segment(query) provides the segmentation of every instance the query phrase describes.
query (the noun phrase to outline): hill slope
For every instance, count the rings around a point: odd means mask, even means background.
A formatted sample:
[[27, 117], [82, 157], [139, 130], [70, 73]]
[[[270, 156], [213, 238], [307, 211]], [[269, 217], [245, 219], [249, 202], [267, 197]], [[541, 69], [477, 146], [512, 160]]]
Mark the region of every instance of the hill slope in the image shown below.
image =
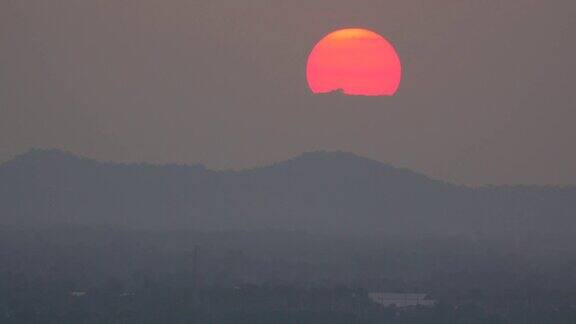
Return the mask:
[[576, 190], [572, 188], [534, 187], [486, 187], [477, 189], [458, 186], [431, 179], [419, 174], [342, 152], [322, 152], [306, 153], [293, 159], [266, 167], [240, 171], [212, 171], [200, 166], [125, 164], [104, 163], [77, 157], [57, 150], [32, 150], [0, 166], [0, 225], [5, 227], [28, 228], [67, 226], [101, 226], [164, 229], [236, 229], [283, 228], [352, 233], [380, 232], [408, 237], [427, 235], [463, 235], [515, 241], [517, 245], [540, 240], [566, 240], [576, 231]]

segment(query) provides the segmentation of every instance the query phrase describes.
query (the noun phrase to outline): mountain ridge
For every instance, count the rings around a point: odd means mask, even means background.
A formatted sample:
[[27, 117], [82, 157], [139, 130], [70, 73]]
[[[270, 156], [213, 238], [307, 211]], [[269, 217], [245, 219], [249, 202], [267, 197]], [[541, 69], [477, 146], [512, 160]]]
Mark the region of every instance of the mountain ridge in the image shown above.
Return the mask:
[[406, 237], [463, 235], [470, 237], [488, 237], [492, 240], [507, 240], [520, 231], [526, 244], [561, 239], [571, 236], [576, 226], [576, 192], [574, 188], [510, 186], [476, 188], [456, 185], [431, 178], [424, 175], [345, 152], [310, 152], [267, 166], [235, 171], [214, 171], [200, 165], [121, 164], [112, 162], [100, 162], [57, 150], [32, 150], [0, 165], [0, 227], [37, 228], [60, 226], [97, 226], [139, 228], [198, 229], [252, 229], [281, 228], [361, 234], [375, 232]]
[[461, 184], [433, 177], [421, 172], [405, 167], [396, 166], [392, 164], [341, 150], [323, 150], [307, 151], [299, 154], [287, 159], [267, 164], [250, 167], [235, 169], [212, 169], [200, 163], [164, 163], [142, 162], [118, 162], [111, 160], [101, 160], [76, 154], [65, 150], [50, 148], [33, 148], [18, 154], [0, 164], [0, 168], [23, 162], [40, 162], [52, 158], [52, 160], [85, 162], [101, 164], [110, 166], [129, 167], [134, 166], [156, 168], [188, 168], [204, 170], [208, 172], [221, 173], [234, 173], [253, 172], [265, 169], [283, 167], [288, 166], [293, 163], [306, 163], [312, 161], [326, 161], [332, 158], [343, 160], [352, 160], [359, 161], [365, 165], [369, 164], [408, 175], [424, 178], [431, 181], [462, 188], [477, 189], [500, 188], [523, 188], [546, 189], [572, 189], [576, 190], [576, 185], [555, 185], [529, 184], [493, 184], [473, 185]]

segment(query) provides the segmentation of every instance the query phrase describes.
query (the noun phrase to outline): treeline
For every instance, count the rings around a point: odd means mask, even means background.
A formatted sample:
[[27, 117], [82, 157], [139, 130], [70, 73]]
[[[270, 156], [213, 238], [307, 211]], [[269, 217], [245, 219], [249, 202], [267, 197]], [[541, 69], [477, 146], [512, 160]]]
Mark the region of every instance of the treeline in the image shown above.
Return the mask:
[[365, 290], [345, 287], [301, 287], [290, 285], [253, 285], [224, 288], [220, 287], [194, 287], [186, 284], [185, 278], [177, 281], [167, 278], [163, 280], [145, 280], [128, 290], [121, 283], [113, 280], [83, 291], [67, 290], [67, 283], [59, 282], [26, 281], [21, 277], [12, 282], [12, 289], [3, 286], [0, 290], [0, 321], [10, 323], [315, 323], [477, 323], [573, 323], [576, 319], [576, 307], [566, 305], [553, 307], [543, 304], [501, 300], [500, 308], [478, 302], [450, 303], [441, 301], [433, 307], [420, 307], [400, 308], [393, 306], [384, 307], [370, 301]]
[[[492, 246], [483, 246], [463, 238], [424, 239], [415, 241], [398, 241], [379, 237], [323, 235], [296, 231], [229, 231], [209, 232], [187, 231], [145, 231], [98, 229], [69, 229], [46, 231], [2, 231], [0, 237], [0, 322], [144, 323], [148, 322], [201, 323], [495, 323], [576, 323], [576, 255], [569, 252], [555, 251], [521, 254]], [[369, 300], [368, 292], [424, 292], [439, 303], [434, 307], [404, 310], [382, 307]]]

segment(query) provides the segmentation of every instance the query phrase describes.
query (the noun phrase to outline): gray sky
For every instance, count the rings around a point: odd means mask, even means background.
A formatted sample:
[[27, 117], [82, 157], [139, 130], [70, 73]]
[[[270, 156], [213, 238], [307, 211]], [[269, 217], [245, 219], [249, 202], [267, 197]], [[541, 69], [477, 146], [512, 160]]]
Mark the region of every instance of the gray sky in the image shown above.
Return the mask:
[[[348, 151], [459, 183], [474, 184], [495, 183], [576, 184], [575, 115], [576, 2], [572, 0], [489, 0], [355, 0], [230, 1], [226, 0], [0, 0], [0, 161], [33, 147], [53, 147], [104, 160], [192, 163], [197, 161], [213, 168], [244, 168], [282, 160], [306, 151], [322, 149]], [[404, 76], [398, 95], [392, 98], [318, 98], [308, 93], [305, 77], [305, 60], [314, 43], [327, 33], [341, 27], [365, 27], [377, 31], [393, 42], [403, 62]]]

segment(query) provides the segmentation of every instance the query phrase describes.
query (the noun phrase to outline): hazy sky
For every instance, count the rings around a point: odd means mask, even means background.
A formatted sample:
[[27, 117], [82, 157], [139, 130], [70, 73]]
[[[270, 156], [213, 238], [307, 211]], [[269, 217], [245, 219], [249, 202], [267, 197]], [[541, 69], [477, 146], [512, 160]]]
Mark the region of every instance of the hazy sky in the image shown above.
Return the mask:
[[[105, 160], [193, 163], [198, 162], [214, 168], [241, 168], [271, 163], [314, 149], [345, 150], [458, 183], [476, 184], [495, 183], [576, 184], [576, 60], [576, 3], [572, 0], [393, 0], [323, 0], [319, 1], [223, 0], [0, 0], [0, 161], [33, 147], [54, 147]], [[403, 62], [404, 74], [398, 95], [392, 98], [319, 98], [309, 94], [305, 78], [305, 60], [315, 42], [332, 30], [342, 27], [365, 27], [377, 31], [394, 43]]]

